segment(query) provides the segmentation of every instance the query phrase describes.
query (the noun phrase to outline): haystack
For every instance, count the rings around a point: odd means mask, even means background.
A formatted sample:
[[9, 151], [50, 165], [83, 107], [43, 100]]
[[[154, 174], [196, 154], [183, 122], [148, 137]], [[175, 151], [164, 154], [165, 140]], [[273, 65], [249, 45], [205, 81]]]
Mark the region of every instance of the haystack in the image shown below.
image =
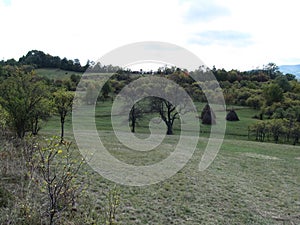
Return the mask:
[[215, 114], [209, 105], [210, 104], [206, 104], [206, 105], [203, 109], [201, 115], [202, 124], [212, 125], [216, 124], [216, 118]]
[[239, 118], [237, 114], [234, 110], [230, 110], [226, 117], [226, 120], [229, 121], [239, 121]]

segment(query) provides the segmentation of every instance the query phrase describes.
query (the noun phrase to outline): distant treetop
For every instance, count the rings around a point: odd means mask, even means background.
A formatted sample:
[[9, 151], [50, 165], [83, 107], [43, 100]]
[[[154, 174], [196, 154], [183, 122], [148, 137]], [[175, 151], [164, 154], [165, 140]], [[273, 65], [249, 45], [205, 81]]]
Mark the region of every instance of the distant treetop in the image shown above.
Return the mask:
[[37, 68], [56, 68], [71, 71], [80, 72], [84, 72], [89, 66], [88, 62], [85, 66], [81, 66], [80, 61], [77, 59], [72, 60], [65, 58], [61, 59], [61, 58], [57, 56], [53, 56], [49, 54], [46, 54], [42, 51], [34, 50], [30, 50], [26, 55], [21, 57], [18, 62], [19, 64], [24, 65], [32, 65], [36, 67]]

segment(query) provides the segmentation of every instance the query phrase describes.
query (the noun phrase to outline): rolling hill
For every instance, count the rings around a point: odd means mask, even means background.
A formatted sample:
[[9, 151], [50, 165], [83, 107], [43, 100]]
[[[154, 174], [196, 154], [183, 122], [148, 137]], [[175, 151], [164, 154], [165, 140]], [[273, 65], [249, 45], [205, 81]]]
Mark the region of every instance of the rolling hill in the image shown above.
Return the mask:
[[296, 65], [285, 65], [279, 66], [279, 70], [283, 73], [285, 74], [289, 73], [290, 74], [294, 74], [299, 80], [300, 78], [300, 64]]

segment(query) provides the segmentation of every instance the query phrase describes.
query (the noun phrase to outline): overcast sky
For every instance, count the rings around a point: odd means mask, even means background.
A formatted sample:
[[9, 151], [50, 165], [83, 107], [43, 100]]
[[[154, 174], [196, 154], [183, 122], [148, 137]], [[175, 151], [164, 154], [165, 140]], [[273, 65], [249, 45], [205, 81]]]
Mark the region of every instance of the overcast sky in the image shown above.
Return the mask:
[[83, 65], [89, 59], [95, 61], [109, 51], [126, 44], [143, 41], [158, 41], [169, 42], [183, 47], [193, 52], [210, 68], [214, 65], [218, 68], [247, 70], [259, 67], [270, 62], [274, 62], [278, 65], [289, 64], [300, 64], [300, 33], [298, 24], [300, 20], [299, 1], [295, 0], [225, 0], [221, 1], [217, 0], [83, 0], [0, 0], [0, 59], [19, 58], [30, 50], [37, 49], [53, 55], [72, 59], [79, 58]]

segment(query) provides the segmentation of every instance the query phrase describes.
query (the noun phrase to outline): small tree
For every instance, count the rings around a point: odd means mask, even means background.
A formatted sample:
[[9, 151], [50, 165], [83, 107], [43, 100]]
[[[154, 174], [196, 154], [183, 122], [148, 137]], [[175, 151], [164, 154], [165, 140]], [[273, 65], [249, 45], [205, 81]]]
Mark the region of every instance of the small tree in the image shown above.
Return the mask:
[[101, 94], [102, 94], [104, 100], [106, 100], [109, 96], [109, 94], [112, 90], [111, 86], [109, 81], [107, 81], [103, 86], [101, 90]]
[[267, 122], [269, 122], [268, 126], [269, 124], [269, 129], [271, 133], [271, 135], [272, 135], [275, 142], [276, 143], [280, 142], [279, 141], [279, 137], [283, 134], [285, 133], [285, 123], [286, 121], [282, 119], [273, 119]]
[[33, 149], [34, 154], [33, 159], [29, 162], [31, 167], [36, 169], [30, 175], [31, 177], [39, 187], [42, 194], [46, 199], [45, 211], [47, 213], [49, 224], [53, 225], [57, 218], [57, 215], [64, 211], [75, 207], [77, 188], [74, 182], [83, 161], [77, 161], [70, 150], [71, 146], [71, 142], [65, 142], [61, 144], [58, 136], [50, 139], [37, 142], [33, 145]]
[[267, 130], [266, 125], [267, 124], [263, 121], [260, 121], [256, 123], [251, 125], [248, 129], [248, 132], [252, 132], [254, 133], [256, 138], [254, 139], [257, 141], [261, 141], [263, 142], [265, 138]]
[[123, 122], [128, 121], [130, 124], [132, 134], [133, 133], [135, 133], [135, 130], [138, 120], [142, 118], [146, 111], [145, 109], [145, 105], [143, 99], [140, 99], [140, 95], [139, 90], [141, 88], [139, 85], [138, 87], [124, 88], [117, 98], [114, 100], [119, 101], [120, 101], [120, 114], [128, 114], [128, 118], [127, 115], [123, 120]]
[[54, 96], [54, 102], [57, 112], [60, 117], [61, 127], [61, 142], [65, 141], [64, 140], [64, 128], [65, 120], [66, 116], [70, 113], [72, 109], [72, 105], [74, 96], [74, 93], [66, 91], [62, 89], [60, 89], [53, 94]]
[[107, 202], [105, 210], [105, 223], [109, 225], [113, 225], [117, 224], [116, 222], [116, 218], [117, 210], [120, 205], [120, 191], [115, 185], [114, 188], [110, 190], [106, 196]]
[[163, 120], [167, 127], [167, 131], [166, 134], [168, 135], [172, 135], [173, 133], [173, 125], [175, 120], [179, 118], [179, 113], [176, 109], [176, 106], [172, 105], [170, 102], [165, 99], [157, 98], [152, 98], [151, 103], [151, 107], [152, 111], [159, 113], [160, 116], [162, 120]]
[[[190, 103], [191, 100], [184, 90], [180, 85], [175, 85], [175, 81], [170, 81], [166, 79], [159, 79], [152, 83], [153, 87], [151, 95], [153, 96], [154, 92], [157, 97], [150, 97], [150, 108], [152, 112], [157, 112], [162, 120], [165, 124], [167, 128], [166, 135], [173, 135], [173, 126], [176, 119], [180, 119], [180, 116], [192, 111], [193, 109]], [[145, 88], [147, 88], [147, 84], [146, 82]]]
[[40, 122], [41, 121], [47, 121], [47, 119], [51, 116], [52, 112], [52, 101], [49, 100], [51, 99], [43, 99], [38, 103], [33, 111], [32, 116], [30, 121], [30, 125], [31, 131], [33, 135], [37, 135], [40, 129], [41, 129]]
[[135, 130], [137, 122], [138, 119], [142, 118], [143, 114], [144, 114], [143, 110], [137, 102], [136, 104], [134, 104], [129, 114], [129, 122], [131, 122], [131, 129], [132, 133], [135, 133]]

